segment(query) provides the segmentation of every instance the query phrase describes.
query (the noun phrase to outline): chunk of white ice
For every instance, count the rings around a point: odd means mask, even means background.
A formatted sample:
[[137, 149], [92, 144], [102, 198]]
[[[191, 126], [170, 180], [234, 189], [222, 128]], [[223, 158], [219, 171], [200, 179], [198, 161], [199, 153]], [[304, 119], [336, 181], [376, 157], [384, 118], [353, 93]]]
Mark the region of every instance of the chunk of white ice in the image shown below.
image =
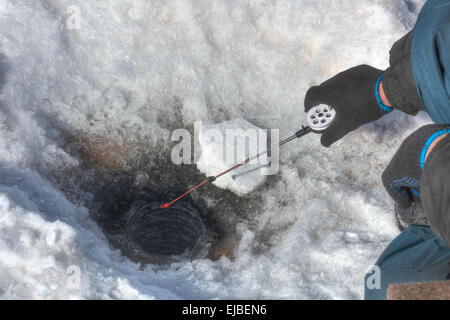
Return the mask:
[[[197, 164], [197, 169], [208, 176], [214, 176], [255, 155], [267, 149], [267, 132], [240, 118], [216, 124], [210, 125], [203, 125], [198, 137], [201, 150], [201, 156]], [[244, 195], [254, 190], [264, 182], [266, 178], [265, 172], [268, 167], [268, 158], [265, 153], [258, 158], [218, 178], [214, 183], [218, 187], [229, 190], [238, 195]]]

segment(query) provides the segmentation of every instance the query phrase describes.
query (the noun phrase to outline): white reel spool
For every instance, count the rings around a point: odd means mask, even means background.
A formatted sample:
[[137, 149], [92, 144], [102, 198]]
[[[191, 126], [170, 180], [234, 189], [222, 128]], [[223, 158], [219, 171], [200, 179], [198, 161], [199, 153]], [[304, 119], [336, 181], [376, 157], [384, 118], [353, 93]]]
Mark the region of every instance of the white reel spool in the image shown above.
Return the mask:
[[312, 130], [318, 132], [323, 131], [329, 127], [333, 121], [336, 115], [336, 111], [328, 105], [321, 104], [311, 108], [307, 113], [307, 120], [306, 118], [308, 124]]

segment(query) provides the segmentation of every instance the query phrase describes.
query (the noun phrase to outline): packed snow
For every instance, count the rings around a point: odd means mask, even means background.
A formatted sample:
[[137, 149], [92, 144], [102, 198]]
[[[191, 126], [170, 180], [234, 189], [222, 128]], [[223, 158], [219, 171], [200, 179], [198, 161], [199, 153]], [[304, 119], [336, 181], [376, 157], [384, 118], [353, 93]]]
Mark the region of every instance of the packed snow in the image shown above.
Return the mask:
[[[250, 193], [261, 199], [246, 216], [233, 222], [240, 239], [233, 260], [225, 257], [218, 260], [198, 259], [165, 267], [150, 264], [143, 267], [131, 261], [109, 243], [102, 230], [92, 219], [97, 213], [94, 198], [98, 174], [86, 159], [95, 159], [116, 172], [131, 164], [139, 170], [141, 160], [169, 150], [171, 130], [191, 127], [195, 120], [210, 126], [241, 117], [261, 129], [280, 129], [280, 137], [291, 135], [304, 123], [303, 98], [308, 88], [347, 68], [364, 63], [383, 69], [388, 66], [388, 52], [393, 43], [412, 28], [424, 0], [260, 0], [121, 0], [86, 1], [78, 0], [0, 0], [0, 297], [36, 299], [200, 299], [362, 299], [364, 275], [389, 243], [399, 232], [395, 224], [392, 201], [382, 187], [380, 176], [401, 141], [418, 126], [430, 121], [424, 114], [414, 118], [395, 112], [350, 134], [331, 148], [323, 149], [316, 134], [291, 143], [280, 151], [279, 173]], [[107, 141], [111, 151], [90, 152], [83, 158], [78, 151], [79, 141]], [[140, 173], [142, 185], [156, 178], [150, 173]], [[112, 178], [107, 186], [117, 187]], [[201, 191], [192, 196], [203, 197]]]
[[[267, 132], [260, 129], [242, 118], [232, 120], [217, 124], [202, 126], [202, 130], [199, 136], [199, 143], [201, 151], [201, 156], [197, 163], [198, 170], [204, 173], [208, 176], [215, 176], [223, 172], [248, 158], [252, 158], [246, 165], [236, 169], [214, 181], [213, 183], [220, 188], [228, 189], [239, 195], [243, 195], [253, 191], [264, 182], [267, 174], [269, 164], [267, 154], [262, 154], [267, 148]], [[256, 159], [252, 159], [259, 154], [262, 155]]]

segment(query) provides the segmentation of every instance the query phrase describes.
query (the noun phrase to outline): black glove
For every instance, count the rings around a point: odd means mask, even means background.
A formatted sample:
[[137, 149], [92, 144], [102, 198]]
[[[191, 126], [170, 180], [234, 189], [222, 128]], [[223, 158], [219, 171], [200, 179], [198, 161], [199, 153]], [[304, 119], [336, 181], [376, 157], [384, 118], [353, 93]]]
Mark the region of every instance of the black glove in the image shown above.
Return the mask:
[[378, 104], [375, 92], [376, 84], [383, 72], [367, 65], [361, 65], [342, 72], [318, 86], [311, 87], [308, 91], [305, 98], [305, 112], [307, 112], [314, 106], [320, 104], [325, 104], [332, 107], [336, 110], [336, 117], [333, 123], [323, 133], [321, 139], [321, 144], [327, 147], [343, 137], [348, 133], [356, 129], [360, 126], [378, 119], [387, 113]]
[[382, 180], [385, 188], [400, 208], [408, 208], [412, 201], [421, 202], [420, 197], [420, 189], [419, 185], [423, 170], [423, 165], [428, 147], [431, 141], [430, 138], [435, 134], [448, 128], [448, 125], [426, 125], [417, 130], [405, 139], [382, 175]]

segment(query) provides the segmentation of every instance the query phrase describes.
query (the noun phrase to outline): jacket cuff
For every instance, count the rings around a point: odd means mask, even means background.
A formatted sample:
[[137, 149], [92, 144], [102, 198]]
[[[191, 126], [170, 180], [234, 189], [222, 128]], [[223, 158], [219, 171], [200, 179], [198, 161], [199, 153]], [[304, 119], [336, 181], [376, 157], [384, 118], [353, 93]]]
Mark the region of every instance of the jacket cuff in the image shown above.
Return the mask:
[[426, 162], [425, 167], [420, 183], [420, 188], [421, 198], [425, 214], [434, 233], [450, 248], [450, 162], [450, 134], [435, 146], [428, 157]]
[[[447, 149], [450, 151], [450, 134], [447, 134], [447, 136], [437, 143], [433, 148], [427, 157], [427, 159], [424, 166], [424, 170], [431, 165], [431, 166], [435, 166], [437, 165], [433, 162], [440, 162], [435, 160], [437, 159], [435, 158], [442, 157], [442, 153], [445, 153]], [[448, 155], [447, 162], [449, 162], [450, 164], [450, 153]]]
[[385, 71], [383, 79], [383, 88], [388, 99], [394, 108], [398, 109], [408, 114], [413, 115], [417, 114], [421, 110], [425, 111], [423, 104], [417, 90], [414, 79], [410, 55], [412, 42], [412, 31], [411, 31], [395, 43], [390, 51], [390, 67]]

